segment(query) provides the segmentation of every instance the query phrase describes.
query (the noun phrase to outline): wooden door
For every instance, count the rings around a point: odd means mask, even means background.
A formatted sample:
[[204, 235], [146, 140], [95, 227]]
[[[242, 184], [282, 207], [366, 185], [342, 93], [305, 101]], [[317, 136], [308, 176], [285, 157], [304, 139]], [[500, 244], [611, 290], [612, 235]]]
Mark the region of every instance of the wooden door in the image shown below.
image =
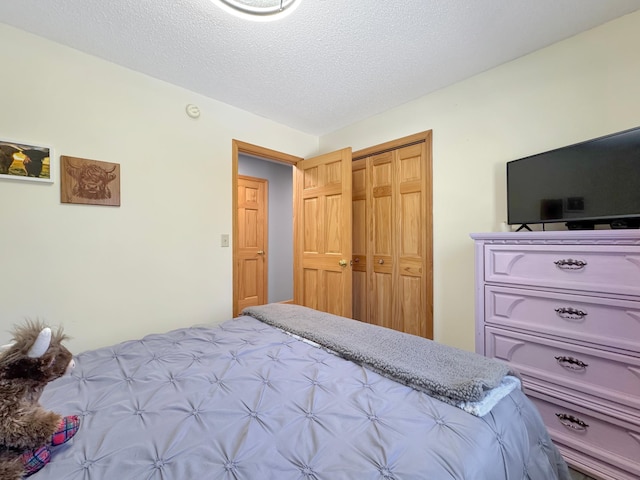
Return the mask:
[[432, 310], [427, 293], [431, 288], [427, 278], [431, 275], [430, 262], [431, 227], [430, 214], [427, 209], [429, 193], [426, 183], [426, 151], [425, 143], [403, 147], [395, 151], [395, 190], [394, 195], [396, 199], [395, 217], [395, 261], [396, 265], [394, 278], [396, 299], [394, 307], [394, 319], [399, 319], [398, 328], [406, 333], [433, 338], [432, 321]]
[[267, 214], [268, 202], [268, 182], [264, 179], [238, 175], [237, 208], [237, 225], [238, 231], [236, 265], [237, 272], [235, 290], [237, 294], [236, 306], [234, 304], [234, 315], [238, 314], [246, 307], [266, 304], [267, 300], [267, 291], [268, 257], [267, 253], [268, 241], [268, 218]]
[[352, 256], [352, 181], [351, 148], [341, 150], [298, 162], [294, 170], [294, 298], [296, 304], [347, 317], [352, 317], [352, 270], [350, 264]]
[[370, 170], [370, 180], [369, 187], [371, 199], [369, 241], [371, 260], [369, 271], [369, 297], [370, 323], [396, 329], [402, 330], [401, 319], [394, 315], [394, 255], [395, 226], [394, 222], [395, 200], [393, 195], [394, 173], [394, 151], [389, 151], [369, 158]]
[[[424, 132], [356, 152], [356, 159], [353, 163], [354, 258], [366, 258], [364, 273], [366, 285], [361, 287], [361, 272], [356, 271], [354, 262], [354, 295], [353, 302], [360, 320], [433, 339], [432, 232], [431, 165], [431, 132]], [[361, 192], [361, 179], [365, 179], [365, 196]], [[366, 246], [363, 251], [362, 238], [366, 238]], [[365, 174], [361, 162], [366, 162]]]

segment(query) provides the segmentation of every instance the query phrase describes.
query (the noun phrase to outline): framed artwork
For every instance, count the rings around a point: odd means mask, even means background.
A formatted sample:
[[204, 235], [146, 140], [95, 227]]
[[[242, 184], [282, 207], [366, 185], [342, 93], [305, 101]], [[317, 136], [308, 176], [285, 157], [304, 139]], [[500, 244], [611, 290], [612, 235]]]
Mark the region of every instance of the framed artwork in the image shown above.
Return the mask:
[[53, 156], [52, 148], [48, 146], [30, 144], [9, 140], [0, 139], [0, 179], [6, 179], [53, 183], [53, 163], [51, 160]]
[[67, 156], [60, 156], [61, 182], [61, 203], [67, 203], [115, 206], [120, 206], [120, 164]]

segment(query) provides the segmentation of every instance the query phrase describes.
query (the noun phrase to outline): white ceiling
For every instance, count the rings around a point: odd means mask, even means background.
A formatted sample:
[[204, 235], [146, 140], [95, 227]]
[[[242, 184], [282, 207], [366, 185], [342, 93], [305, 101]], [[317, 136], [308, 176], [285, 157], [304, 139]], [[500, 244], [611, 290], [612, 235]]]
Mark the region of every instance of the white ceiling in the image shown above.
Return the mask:
[[272, 22], [251, 22], [230, 15], [215, 4], [216, 0], [0, 0], [0, 18], [2, 22], [273, 120], [311, 134], [321, 135], [411, 100], [631, 12], [640, 9], [640, 0], [305, 0], [289, 16]]

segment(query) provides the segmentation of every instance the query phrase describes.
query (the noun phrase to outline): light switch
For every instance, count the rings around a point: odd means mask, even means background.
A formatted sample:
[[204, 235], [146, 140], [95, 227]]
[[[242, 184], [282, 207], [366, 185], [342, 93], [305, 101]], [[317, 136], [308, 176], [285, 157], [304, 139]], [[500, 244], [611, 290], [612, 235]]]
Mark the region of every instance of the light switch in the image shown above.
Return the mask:
[[229, 234], [222, 234], [221, 237], [221, 247], [229, 247]]

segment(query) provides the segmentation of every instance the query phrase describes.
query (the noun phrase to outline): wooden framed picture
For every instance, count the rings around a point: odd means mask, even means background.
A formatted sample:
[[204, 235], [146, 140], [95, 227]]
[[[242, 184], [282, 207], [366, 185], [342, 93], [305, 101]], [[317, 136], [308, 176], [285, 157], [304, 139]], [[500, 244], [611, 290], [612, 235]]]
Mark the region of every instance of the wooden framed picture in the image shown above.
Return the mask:
[[120, 164], [67, 156], [60, 156], [61, 182], [61, 203], [67, 203], [115, 206], [120, 206]]
[[53, 183], [53, 163], [51, 160], [53, 156], [51, 147], [9, 140], [0, 139], [0, 178], [4, 179], [40, 182]]

